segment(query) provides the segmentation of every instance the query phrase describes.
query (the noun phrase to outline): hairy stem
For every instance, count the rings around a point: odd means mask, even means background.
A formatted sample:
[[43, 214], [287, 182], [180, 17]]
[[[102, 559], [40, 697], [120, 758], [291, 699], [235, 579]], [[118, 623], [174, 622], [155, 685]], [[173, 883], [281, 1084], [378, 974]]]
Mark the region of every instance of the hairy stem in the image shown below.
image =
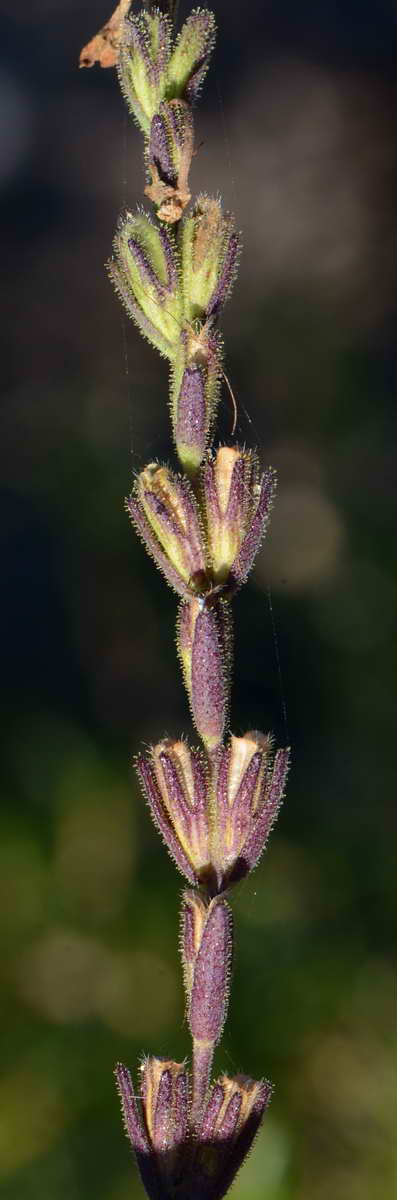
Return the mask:
[[199, 1128], [205, 1102], [208, 1092], [210, 1081], [212, 1064], [214, 1052], [214, 1043], [200, 1040], [193, 1038], [192, 1053], [192, 1102], [190, 1118], [191, 1129], [196, 1133]]

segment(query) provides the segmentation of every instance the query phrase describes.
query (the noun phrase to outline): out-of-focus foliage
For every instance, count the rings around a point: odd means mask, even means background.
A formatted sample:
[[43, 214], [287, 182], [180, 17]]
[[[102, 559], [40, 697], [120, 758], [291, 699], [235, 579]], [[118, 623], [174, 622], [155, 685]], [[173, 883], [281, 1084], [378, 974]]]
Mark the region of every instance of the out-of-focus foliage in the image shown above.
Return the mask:
[[[271, 1076], [277, 1086], [269, 1117], [233, 1194], [244, 1200], [385, 1200], [396, 1193], [397, 1009], [395, 838], [395, 473], [393, 469], [396, 377], [395, 88], [396, 18], [391, 3], [374, 15], [370, 6], [321, 7], [253, 3], [249, 28], [242, 7], [219, 1], [219, 47], [198, 119], [199, 152], [193, 163], [192, 188], [220, 193], [245, 233], [240, 280], [225, 316], [226, 366], [238, 403], [238, 432], [280, 476], [271, 529], [250, 585], [236, 602], [236, 664], [232, 728], [273, 728], [279, 745], [290, 735], [294, 761], [286, 805], [260, 868], [235, 894], [237, 945], [232, 1004], [218, 1067]], [[174, 653], [174, 600], [144, 554], [122, 510], [133, 472], [156, 456], [171, 460], [166, 369], [122, 316], [103, 272], [119, 207], [140, 201], [143, 187], [140, 139], [126, 117], [114, 74], [74, 70], [80, 46], [109, 11], [64, 0], [22, 8], [5, 0], [7, 60], [0, 70], [1, 111], [6, 115], [1, 153], [3, 255], [2, 449], [3, 581], [3, 731], [0, 872], [2, 1078], [0, 1082], [0, 1182], [5, 1200], [138, 1200], [140, 1189], [121, 1129], [111, 1070], [118, 1057], [134, 1066], [143, 1051], [183, 1058], [188, 1046], [177, 945], [178, 878], [145, 812], [129, 763], [142, 744], [188, 731], [189, 718]], [[222, 437], [233, 422], [226, 389], [221, 402]]]

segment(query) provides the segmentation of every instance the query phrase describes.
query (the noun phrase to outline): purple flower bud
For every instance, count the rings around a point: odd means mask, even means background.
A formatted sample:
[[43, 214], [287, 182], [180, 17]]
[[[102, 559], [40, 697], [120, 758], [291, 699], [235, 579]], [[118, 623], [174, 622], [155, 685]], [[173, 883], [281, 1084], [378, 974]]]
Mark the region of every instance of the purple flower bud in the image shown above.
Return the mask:
[[236, 272], [239, 249], [239, 237], [235, 231], [232, 214], [223, 212], [219, 201], [202, 194], [196, 202], [192, 211], [182, 222], [180, 238], [182, 261], [182, 276], [185, 305], [185, 314], [187, 321], [215, 319], [230, 294]]
[[202, 367], [194, 365], [185, 368], [177, 401], [177, 413], [175, 433], [175, 439], [178, 453], [183, 465], [194, 467], [199, 466], [205, 452], [207, 438], [206, 425], [205, 374]]
[[179, 347], [174, 358], [171, 397], [171, 409], [174, 435], [177, 451], [184, 468], [189, 473], [195, 474], [204, 456], [210, 433], [213, 427], [218, 399], [221, 370], [221, 349], [219, 339], [214, 333], [210, 334], [208, 326], [204, 325], [197, 333], [190, 328], [182, 332]]
[[177, 630], [178, 651], [181, 659], [183, 674], [196, 727], [209, 753], [214, 753], [222, 742], [228, 711], [229, 687], [231, 660], [231, 619], [229, 606], [221, 601], [212, 604], [203, 599], [196, 599], [181, 607]]
[[206, 565], [204, 544], [197, 505], [191, 488], [187, 480], [174, 474], [166, 467], [154, 463], [148, 465], [137, 478], [134, 491], [126, 503], [127, 510], [148, 551], [171, 585], [179, 595], [186, 597], [193, 594], [205, 579]]
[[198, 1146], [196, 1163], [197, 1177], [197, 1189], [193, 1194], [196, 1200], [200, 1197], [210, 1200], [222, 1200], [229, 1188], [249, 1151], [271, 1097], [272, 1089], [267, 1081], [257, 1082], [247, 1077], [238, 1076], [234, 1079], [224, 1075], [213, 1086], [203, 1116], [197, 1139]]
[[225, 726], [227, 697], [226, 691], [224, 665], [222, 653], [222, 640], [219, 628], [220, 623], [215, 608], [211, 609], [205, 606], [198, 612], [195, 624], [192, 648], [191, 669], [191, 702], [193, 718], [201, 738], [210, 752], [216, 750], [222, 741]]
[[175, 99], [161, 103], [159, 110], [152, 119], [148, 150], [148, 161], [151, 183], [145, 189], [145, 193], [156, 205], [158, 218], [170, 224], [180, 220], [183, 212], [191, 197], [188, 182], [194, 142], [193, 121], [190, 107], [182, 100]]
[[261, 474], [258, 458], [254, 451], [248, 451], [235, 447], [222, 446], [204, 464], [202, 475], [208, 551], [213, 577], [216, 584], [224, 583], [232, 591], [246, 579], [265, 532], [275, 491], [275, 475], [271, 469]]
[[182, 916], [182, 937], [181, 942], [185, 984], [187, 993], [189, 1026], [194, 1039], [215, 1045], [220, 1039], [226, 1017], [232, 952], [232, 913], [226, 901], [217, 897], [207, 905], [194, 892], [186, 892], [183, 897]]
[[126, 1068], [120, 1065], [116, 1068], [116, 1076], [126, 1130], [135, 1154], [142, 1180], [150, 1200], [161, 1200], [178, 1186], [184, 1167], [186, 1151], [188, 1123], [188, 1075], [184, 1065], [163, 1059], [146, 1058], [141, 1071], [140, 1094], [141, 1098], [140, 1113], [134, 1094], [131, 1077]]

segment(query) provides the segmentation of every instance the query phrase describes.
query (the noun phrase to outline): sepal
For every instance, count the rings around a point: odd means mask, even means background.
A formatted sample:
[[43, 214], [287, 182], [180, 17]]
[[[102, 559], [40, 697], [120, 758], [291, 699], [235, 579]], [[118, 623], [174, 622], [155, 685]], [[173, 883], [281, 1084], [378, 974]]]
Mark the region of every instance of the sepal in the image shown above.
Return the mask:
[[223, 1074], [212, 1087], [198, 1133], [197, 1174], [197, 1191], [193, 1193], [196, 1200], [201, 1197], [205, 1200], [221, 1200], [226, 1194], [251, 1147], [271, 1098], [272, 1086], [266, 1081], [257, 1081], [242, 1075], [231, 1078]]
[[215, 39], [216, 24], [213, 14], [206, 9], [197, 9], [192, 12], [182, 28], [172, 49], [172, 29], [170, 19], [157, 8], [152, 8], [127, 18], [124, 22], [120, 44], [119, 69], [120, 85], [128, 106], [144, 134], [149, 137], [152, 120], [163, 100], [184, 99], [190, 106], [196, 99], [207, 70]]
[[231, 736], [230, 744], [223, 749], [219, 764], [217, 787], [217, 839], [218, 851], [214, 850], [214, 858], [219, 855], [217, 866], [226, 887], [239, 881], [255, 868], [264, 850], [270, 833], [276, 820], [283, 800], [290, 756], [289, 749], [281, 749], [273, 756], [271, 736], [253, 731], [241, 737]]
[[270, 469], [261, 473], [257, 454], [253, 451], [229, 446], [223, 446], [208, 457], [202, 468], [202, 485], [209, 564], [215, 584], [223, 584], [232, 591], [246, 580], [267, 527], [275, 492], [276, 480], [275, 473]]
[[174, 1188], [179, 1189], [185, 1166], [188, 1132], [188, 1074], [184, 1065], [169, 1060], [150, 1057], [145, 1059], [141, 1071], [139, 1108], [134, 1092], [131, 1076], [127, 1069], [120, 1064], [116, 1068], [116, 1079], [120, 1097], [125, 1128], [135, 1154], [142, 1181], [150, 1200], [162, 1200], [165, 1196], [174, 1195]]
[[216, 29], [214, 14], [206, 9], [195, 9], [190, 15], [184, 24], [178, 36], [169, 62], [167, 82], [167, 96], [181, 96], [192, 105], [197, 98], [208, 68], [215, 41]]
[[187, 480], [175, 474], [167, 467], [152, 462], [137, 477], [132, 494], [126, 501], [127, 510], [148, 551], [170, 584], [179, 595], [187, 597], [200, 590], [206, 577], [205, 549], [198, 510], [193, 492]]
[[182, 740], [165, 739], [150, 750], [148, 755], [139, 756], [136, 764], [138, 773], [154, 822], [178, 868], [191, 885], [213, 883], [212, 875], [208, 817], [208, 769], [200, 752], [191, 748]]
[[151, 122], [166, 91], [168, 63], [171, 51], [171, 25], [168, 16], [156, 8], [135, 14], [124, 21], [120, 45], [119, 65], [118, 69], [120, 85], [128, 106], [144, 134], [149, 135]]
[[110, 277], [127, 310], [148, 340], [169, 360], [173, 360], [180, 336], [182, 309], [182, 300], [175, 246], [171, 232], [167, 232], [162, 226], [156, 227], [145, 212], [139, 211], [134, 214], [128, 212], [120, 219], [114, 242], [115, 256], [108, 265]]
[[239, 249], [239, 237], [235, 230], [233, 216], [229, 213], [223, 213], [220, 201], [202, 194], [197, 200], [191, 213], [185, 217], [181, 225], [180, 239], [185, 316], [188, 322], [208, 319], [215, 320], [228, 297], [236, 274]]

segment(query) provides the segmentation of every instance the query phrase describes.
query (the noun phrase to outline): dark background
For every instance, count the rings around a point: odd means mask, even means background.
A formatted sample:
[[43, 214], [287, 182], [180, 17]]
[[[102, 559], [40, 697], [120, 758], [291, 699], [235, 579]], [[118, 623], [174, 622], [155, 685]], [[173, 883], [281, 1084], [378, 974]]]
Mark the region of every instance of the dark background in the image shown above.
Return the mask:
[[[279, 742], [293, 742], [293, 767], [286, 803], [265, 860], [234, 896], [237, 944], [230, 1018], [217, 1062], [222, 1069], [269, 1075], [277, 1085], [269, 1116], [234, 1194], [242, 1200], [390, 1200], [397, 1191], [396, 923], [395, 832], [396, 517], [394, 448], [396, 378], [397, 10], [392, 0], [375, 4], [219, 3], [217, 50], [196, 117], [200, 150], [193, 167], [193, 190], [219, 191], [243, 230], [244, 247], [239, 280], [224, 318], [227, 369], [238, 403], [238, 437], [256, 446], [279, 473], [279, 494], [269, 535], [250, 583], [236, 603], [236, 660], [232, 713], [233, 729], [272, 728]], [[110, 14], [107, 1], [47, 0], [17, 5], [5, 0], [0, 52], [2, 229], [2, 552], [3, 732], [0, 873], [3, 1075], [0, 1084], [0, 1175], [6, 1200], [133, 1200], [141, 1194], [119, 1120], [111, 1069], [119, 1057], [134, 1067], [143, 1051], [182, 1057], [188, 1052], [177, 944], [179, 882], [139, 797], [130, 761], [142, 743], [190, 729], [187, 708], [175, 660], [173, 598], [138, 544], [122, 508], [134, 471], [155, 456], [170, 458], [166, 366], [125, 319], [104, 273], [118, 211], [142, 201], [141, 140], [122, 103], [114, 71], [77, 71], [78, 51]], [[224, 390], [219, 435], [227, 438], [232, 416]]]

